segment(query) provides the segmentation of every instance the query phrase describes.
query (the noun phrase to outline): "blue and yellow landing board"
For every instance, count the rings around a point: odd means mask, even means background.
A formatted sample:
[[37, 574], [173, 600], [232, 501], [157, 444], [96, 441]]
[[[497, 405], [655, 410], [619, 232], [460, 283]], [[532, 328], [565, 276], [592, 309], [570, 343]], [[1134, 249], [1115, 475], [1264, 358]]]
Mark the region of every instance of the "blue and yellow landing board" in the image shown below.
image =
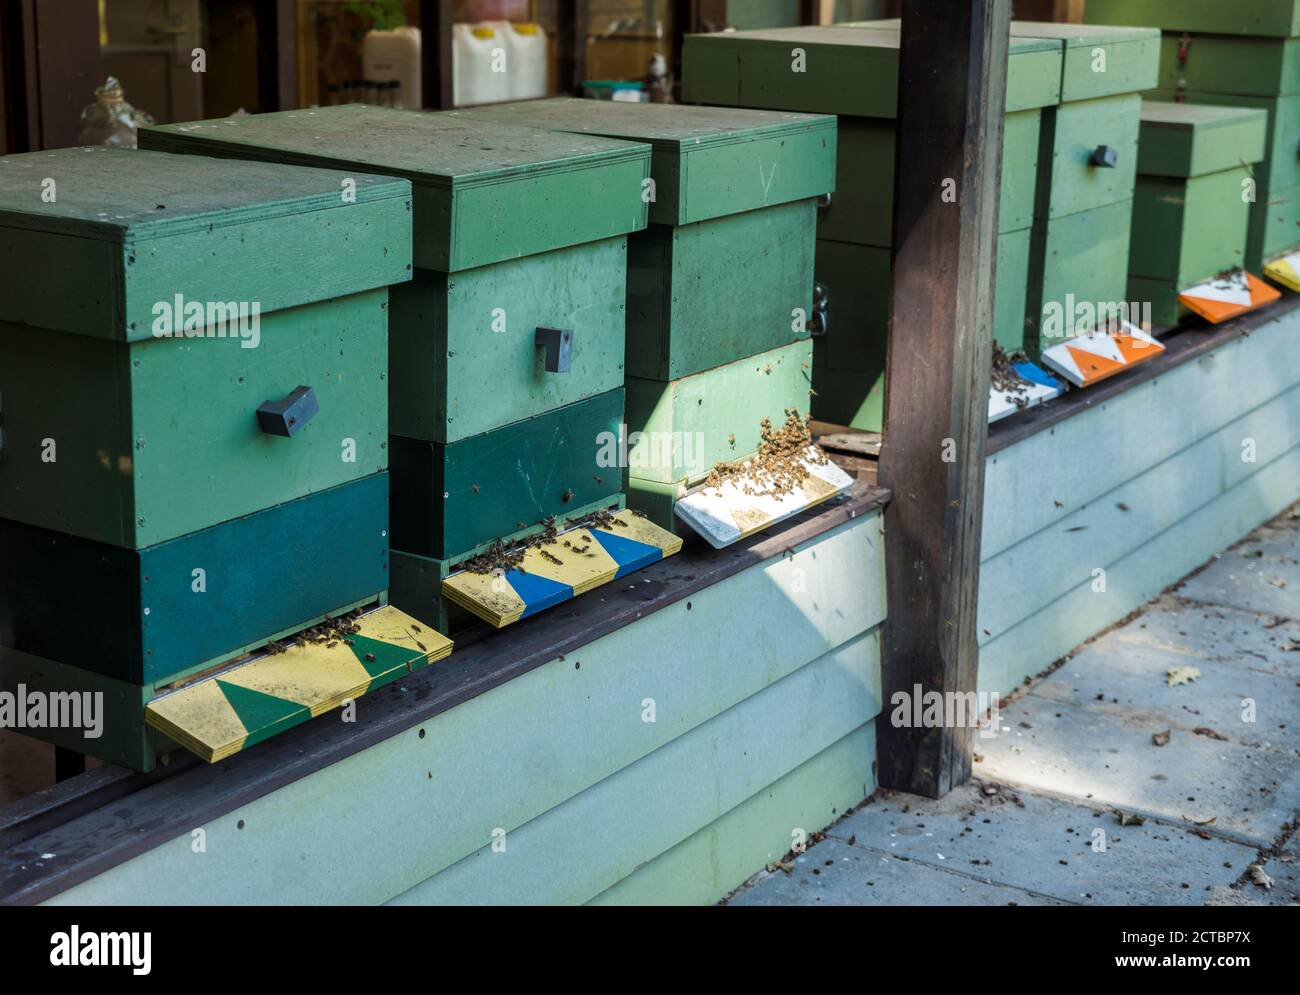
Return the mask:
[[486, 573], [459, 571], [442, 581], [442, 595], [498, 629], [679, 552], [683, 540], [627, 509], [611, 516], [618, 524], [577, 527], [559, 534], [553, 541], [528, 547], [519, 566]]
[[153, 699], [145, 708], [145, 722], [208, 762], [215, 762], [354, 699], [409, 672], [446, 657], [452, 650], [452, 641], [391, 606], [384, 606], [357, 618], [358, 632], [341, 639], [289, 646], [281, 652], [251, 660]]

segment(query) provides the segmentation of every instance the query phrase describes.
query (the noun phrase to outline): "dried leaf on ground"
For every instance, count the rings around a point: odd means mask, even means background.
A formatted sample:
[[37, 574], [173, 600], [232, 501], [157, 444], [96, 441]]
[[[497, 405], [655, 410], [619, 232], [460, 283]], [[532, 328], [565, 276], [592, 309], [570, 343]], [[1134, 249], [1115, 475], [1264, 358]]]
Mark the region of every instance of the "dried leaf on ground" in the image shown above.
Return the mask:
[[1249, 868], [1250, 879], [1257, 885], [1269, 891], [1273, 887], [1274, 881], [1264, 870], [1262, 866], [1258, 864], [1252, 864]]
[[1166, 730], [1152, 734], [1151, 739], [1153, 744], [1158, 747], [1162, 747], [1168, 744], [1171, 738], [1171, 730]]
[[1201, 676], [1201, 672], [1198, 668], [1189, 666], [1169, 667], [1166, 674], [1167, 686], [1174, 687], [1189, 683]]

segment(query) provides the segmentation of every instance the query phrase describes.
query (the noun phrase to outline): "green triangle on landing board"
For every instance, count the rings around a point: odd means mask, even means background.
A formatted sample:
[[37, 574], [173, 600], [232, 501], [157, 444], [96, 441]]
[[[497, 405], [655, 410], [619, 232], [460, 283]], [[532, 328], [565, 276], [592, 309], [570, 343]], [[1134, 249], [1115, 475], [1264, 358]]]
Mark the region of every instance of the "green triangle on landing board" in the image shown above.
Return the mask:
[[248, 733], [244, 747], [250, 746], [311, 717], [311, 710], [306, 706], [215, 678], [216, 683]]
[[422, 663], [424, 655], [420, 651], [396, 645], [358, 634], [351, 634], [346, 637], [347, 642], [359, 661], [374, 681], [386, 677], [390, 679]]

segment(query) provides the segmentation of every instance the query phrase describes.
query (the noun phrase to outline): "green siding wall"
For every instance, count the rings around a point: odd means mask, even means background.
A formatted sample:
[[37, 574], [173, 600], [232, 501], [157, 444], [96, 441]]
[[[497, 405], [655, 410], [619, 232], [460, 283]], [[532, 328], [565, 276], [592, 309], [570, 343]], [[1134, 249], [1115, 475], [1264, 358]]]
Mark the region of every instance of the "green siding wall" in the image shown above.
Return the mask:
[[[1206, 354], [990, 457], [987, 472], [980, 597], [980, 689], [1006, 692], [1130, 612], [1300, 497], [1300, 357], [1290, 345], [1300, 328], [1300, 312], [1294, 311]], [[1105, 591], [1093, 590], [1096, 568], [1105, 570]], [[1254, 441], [1255, 461], [1243, 461], [1243, 442]]]

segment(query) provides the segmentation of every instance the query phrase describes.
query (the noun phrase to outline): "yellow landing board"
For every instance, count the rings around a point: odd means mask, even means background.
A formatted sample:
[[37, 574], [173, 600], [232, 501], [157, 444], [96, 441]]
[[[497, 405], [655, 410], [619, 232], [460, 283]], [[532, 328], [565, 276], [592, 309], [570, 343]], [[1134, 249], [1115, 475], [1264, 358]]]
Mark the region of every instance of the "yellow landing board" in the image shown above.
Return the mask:
[[561, 533], [552, 540], [528, 546], [519, 565], [489, 573], [458, 572], [446, 578], [442, 585], [442, 595], [499, 629], [678, 552], [682, 539], [628, 509], [612, 515], [613, 521], [603, 525], [585, 525]]
[[1290, 290], [1300, 292], [1300, 252], [1294, 252], [1274, 259], [1265, 265], [1264, 270], [1266, 276]]
[[357, 632], [344, 637], [287, 646], [282, 652], [265, 655], [162, 695], [147, 704], [144, 721], [208, 762], [215, 762], [344, 703], [416, 669], [445, 658], [452, 651], [452, 641], [393, 607], [387, 605], [356, 618]]

